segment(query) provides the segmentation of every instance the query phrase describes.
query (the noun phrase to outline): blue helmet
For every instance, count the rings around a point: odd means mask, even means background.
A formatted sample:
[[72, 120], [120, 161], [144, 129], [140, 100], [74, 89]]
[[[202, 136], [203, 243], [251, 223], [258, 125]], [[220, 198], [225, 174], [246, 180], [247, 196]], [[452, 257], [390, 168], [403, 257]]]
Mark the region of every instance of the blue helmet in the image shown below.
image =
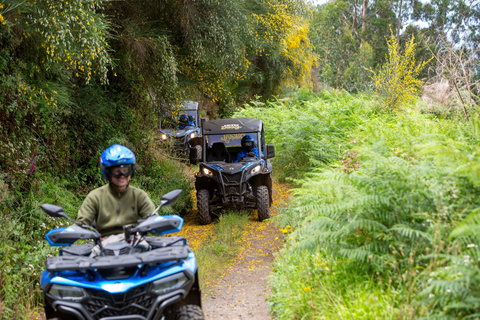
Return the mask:
[[129, 175], [133, 176], [135, 171], [136, 165], [136, 161], [134, 153], [128, 148], [124, 146], [118, 144], [114, 144], [103, 151], [100, 160], [100, 166], [103, 177], [109, 181], [111, 180], [111, 174], [110, 170], [112, 167], [123, 166], [131, 166], [131, 172]]
[[241, 142], [242, 147], [248, 152], [252, 151], [255, 145], [254, 139], [249, 135], [244, 135], [246, 136], [242, 137]]

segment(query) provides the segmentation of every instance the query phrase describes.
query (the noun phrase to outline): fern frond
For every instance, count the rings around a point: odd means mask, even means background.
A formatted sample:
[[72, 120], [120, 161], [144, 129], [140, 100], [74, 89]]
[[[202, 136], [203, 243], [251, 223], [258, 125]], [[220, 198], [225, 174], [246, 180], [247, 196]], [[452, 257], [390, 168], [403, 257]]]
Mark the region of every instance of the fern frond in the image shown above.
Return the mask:
[[390, 227], [390, 231], [395, 231], [397, 232], [404, 237], [408, 238], [414, 241], [415, 238], [423, 238], [429, 240], [431, 243], [432, 239], [432, 235], [417, 229], [414, 229], [409, 226], [401, 224], [397, 225], [396, 225], [391, 228]]

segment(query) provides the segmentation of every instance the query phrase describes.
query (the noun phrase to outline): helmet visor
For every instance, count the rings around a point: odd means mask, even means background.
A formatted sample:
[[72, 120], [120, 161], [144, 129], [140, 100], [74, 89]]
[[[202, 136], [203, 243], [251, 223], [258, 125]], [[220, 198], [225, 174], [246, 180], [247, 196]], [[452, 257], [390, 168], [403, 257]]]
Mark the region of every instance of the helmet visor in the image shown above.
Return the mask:
[[122, 175], [126, 177], [130, 176], [133, 172], [133, 168], [131, 164], [127, 164], [129, 165], [124, 165], [112, 167], [111, 170], [111, 175], [117, 179], [121, 177]]
[[244, 147], [247, 151], [251, 151], [253, 148], [254, 142], [252, 141], [245, 141], [244, 143]]

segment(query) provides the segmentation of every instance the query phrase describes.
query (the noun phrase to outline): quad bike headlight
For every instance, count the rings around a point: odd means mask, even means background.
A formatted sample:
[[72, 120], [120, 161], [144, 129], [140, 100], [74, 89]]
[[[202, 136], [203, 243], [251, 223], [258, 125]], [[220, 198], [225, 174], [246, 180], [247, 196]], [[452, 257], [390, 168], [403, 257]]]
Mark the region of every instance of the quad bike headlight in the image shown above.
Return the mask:
[[162, 140], [167, 140], [167, 135], [166, 134], [162, 134], [161, 137]]
[[210, 178], [213, 174], [214, 173], [210, 170], [204, 167], [202, 170], [203, 172], [206, 176], [210, 176]]
[[154, 281], [152, 285], [152, 289], [151, 290], [158, 294], [162, 294], [172, 290], [174, 290], [182, 287], [185, 283], [189, 281], [189, 279], [183, 273], [179, 273], [165, 278]]
[[260, 172], [261, 168], [261, 165], [259, 165], [255, 166], [251, 171], [251, 174], [255, 174], [259, 172]]
[[64, 300], [75, 301], [79, 301], [85, 297], [87, 295], [84, 289], [80, 287], [70, 286], [58, 284], [53, 284], [48, 293], [53, 296], [54, 296], [59, 299]]

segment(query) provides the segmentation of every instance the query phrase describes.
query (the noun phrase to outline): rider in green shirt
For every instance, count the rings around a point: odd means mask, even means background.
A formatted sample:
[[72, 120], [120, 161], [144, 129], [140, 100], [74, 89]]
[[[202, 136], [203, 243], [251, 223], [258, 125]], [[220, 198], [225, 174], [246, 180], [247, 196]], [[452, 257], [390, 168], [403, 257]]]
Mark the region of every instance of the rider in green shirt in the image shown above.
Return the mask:
[[136, 165], [135, 156], [131, 150], [121, 145], [116, 144], [107, 148], [101, 155], [100, 164], [102, 174], [109, 182], [109, 183], [90, 192], [84, 200], [78, 213], [77, 221], [90, 225], [96, 220], [96, 229], [100, 232], [102, 236], [107, 236], [115, 234], [123, 234], [123, 225], [136, 224], [139, 219], [143, 219], [154, 212], [155, 208], [154, 204], [145, 191], [128, 185], [134, 174]]

